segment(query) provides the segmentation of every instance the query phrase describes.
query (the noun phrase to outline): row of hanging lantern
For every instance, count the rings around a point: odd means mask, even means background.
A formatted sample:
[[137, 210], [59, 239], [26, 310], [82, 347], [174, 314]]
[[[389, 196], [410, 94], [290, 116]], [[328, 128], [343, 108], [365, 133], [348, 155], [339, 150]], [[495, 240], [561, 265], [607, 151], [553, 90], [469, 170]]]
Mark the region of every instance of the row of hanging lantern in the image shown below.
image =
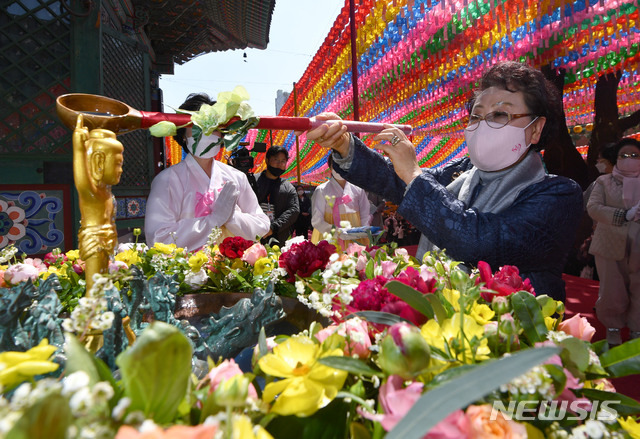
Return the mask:
[[[585, 126], [593, 121], [593, 101], [597, 75], [618, 70], [623, 71], [618, 92], [619, 112], [624, 115], [640, 109], [640, 79], [638, 68], [640, 61], [640, 26], [637, 0], [440, 0], [362, 0], [355, 4], [358, 93], [361, 120], [409, 124], [415, 128], [412, 136], [421, 166], [436, 167], [466, 153], [463, 136], [464, 106], [485, 69], [492, 64], [504, 60], [517, 60], [539, 68], [543, 66], [566, 70], [564, 104], [568, 127]], [[280, 111], [282, 116], [312, 116], [324, 111], [330, 111], [352, 120], [354, 104], [351, 76], [351, 50], [349, 28], [349, 5], [347, 0], [323, 44], [296, 85], [297, 110], [291, 96]], [[316, 184], [326, 179], [326, 151], [308, 142], [303, 134], [300, 138], [300, 165], [303, 182]], [[285, 131], [272, 132], [269, 137], [264, 130], [251, 130], [247, 140], [272, 142], [295, 151], [295, 134]], [[296, 176], [296, 154], [291, 155], [286, 177]], [[365, 143], [373, 145], [372, 136], [364, 136]]]

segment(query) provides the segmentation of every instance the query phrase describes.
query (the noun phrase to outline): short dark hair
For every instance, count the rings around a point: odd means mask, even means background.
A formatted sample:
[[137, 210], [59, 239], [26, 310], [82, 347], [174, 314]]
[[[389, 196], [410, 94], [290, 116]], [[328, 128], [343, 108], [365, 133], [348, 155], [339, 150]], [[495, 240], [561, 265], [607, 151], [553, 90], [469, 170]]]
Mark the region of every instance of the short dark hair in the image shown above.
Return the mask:
[[330, 169], [332, 169], [333, 162], [332, 153], [330, 153], [327, 158], [327, 167]]
[[545, 117], [546, 121], [538, 144], [532, 147], [537, 150], [544, 149], [548, 140], [554, 138], [558, 133], [559, 121], [562, 116], [562, 99], [556, 87], [546, 78], [542, 72], [522, 63], [513, 61], [506, 61], [494, 65], [481, 77], [479, 89], [467, 104], [469, 113], [472, 109], [476, 98], [479, 93], [491, 87], [495, 87], [512, 92], [522, 92], [525, 104], [531, 113], [539, 117]]
[[273, 145], [267, 150], [266, 154], [266, 158], [267, 162], [271, 157], [273, 157], [281, 153], [285, 154], [286, 160], [287, 158], [288, 161], [289, 157], [287, 149], [282, 146], [278, 145]]
[[617, 154], [616, 143], [611, 142], [604, 145], [599, 153], [599, 156], [608, 161], [613, 165], [615, 165], [617, 158]]
[[[205, 104], [209, 105], [213, 105], [217, 102], [211, 99], [208, 94], [204, 93], [190, 93], [184, 103], [180, 105], [179, 109], [182, 109], [190, 111], [197, 111]], [[190, 153], [187, 149], [186, 134], [186, 128], [179, 128], [176, 133], [173, 137], [176, 142], [180, 145], [185, 153]]]
[[613, 148], [615, 152], [615, 156], [616, 161], [611, 163], [615, 164], [617, 161], [618, 156], [619, 152], [624, 146], [629, 146], [627, 145], [633, 146], [640, 150], [640, 141], [630, 137], [625, 137], [627, 138], [623, 138], [616, 143], [613, 147]]

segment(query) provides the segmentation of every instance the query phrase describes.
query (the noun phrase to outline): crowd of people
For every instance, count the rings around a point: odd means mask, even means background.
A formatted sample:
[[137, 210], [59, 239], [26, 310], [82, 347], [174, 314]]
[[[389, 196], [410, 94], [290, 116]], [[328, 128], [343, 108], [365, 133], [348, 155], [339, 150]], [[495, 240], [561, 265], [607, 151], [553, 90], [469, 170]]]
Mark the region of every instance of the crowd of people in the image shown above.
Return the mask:
[[[186, 160], [161, 172], [153, 182], [147, 206], [146, 231], [147, 242], [171, 242], [193, 249], [203, 246], [212, 227], [221, 227], [225, 233], [280, 246], [293, 234], [318, 242], [329, 232], [348, 222], [351, 227], [385, 224], [382, 215], [386, 201], [397, 205], [397, 213], [421, 233], [417, 257], [430, 250], [445, 249], [450, 256], [473, 269], [481, 260], [496, 268], [506, 265], [518, 266], [523, 277], [529, 279], [536, 292], [565, 301], [563, 270], [574, 241], [575, 232], [586, 209], [596, 224], [590, 247], [600, 279], [600, 296], [596, 307], [599, 319], [606, 325], [610, 344], [620, 343], [620, 328], [630, 327], [632, 337], [640, 337], [640, 145], [631, 138], [603, 150], [598, 166], [603, 174], [584, 195], [579, 185], [569, 178], [546, 173], [541, 151], [557, 133], [562, 114], [562, 98], [540, 71], [518, 62], [501, 62], [487, 69], [467, 109], [469, 113], [464, 133], [469, 155], [434, 170], [419, 167], [415, 146], [399, 128], [389, 125], [374, 137], [374, 149], [367, 147], [359, 138], [348, 133], [337, 114], [321, 113], [315, 119], [336, 121], [308, 131], [305, 136], [329, 152], [327, 162], [330, 178], [315, 189], [310, 199], [303, 186], [296, 187], [281, 177], [288, 167], [288, 151], [281, 146], [272, 146], [266, 153], [266, 169], [256, 177], [253, 189], [246, 174], [214, 159], [223, 141], [215, 134], [194, 140], [190, 127], [180, 129], [174, 138], [187, 152]], [[180, 109], [197, 110], [203, 103], [212, 104], [207, 94], [190, 95]]]

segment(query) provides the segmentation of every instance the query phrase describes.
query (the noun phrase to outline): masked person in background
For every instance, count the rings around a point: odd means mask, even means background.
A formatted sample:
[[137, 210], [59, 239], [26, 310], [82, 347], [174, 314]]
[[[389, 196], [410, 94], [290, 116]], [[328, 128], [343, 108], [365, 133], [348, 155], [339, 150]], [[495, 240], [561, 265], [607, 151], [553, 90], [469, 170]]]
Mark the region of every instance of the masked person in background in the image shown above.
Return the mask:
[[263, 239], [263, 243], [276, 244], [282, 246], [292, 233], [292, 229], [300, 212], [297, 193], [292, 184], [279, 177], [285, 172], [288, 160], [288, 152], [283, 146], [273, 145], [266, 151], [266, 170], [257, 176], [255, 190], [260, 205], [270, 220], [270, 229]]
[[[146, 241], [150, 246], [157, 242], [168, 244], [172, 243], [190, 250], [198, 249], [207, 243], [208, 236], [213, 228], [220, 227], [223, 233], [222, 237], [240, 236], [251, 241], [269, 232], [269, 220], [260, 207], [245, 174], [228, 165], [214, 160], [223, 145], [220, 133], [215, 132], [210, 135], [194, 139], [192, 127], [179, 128], [174, 138], [188, 154], [185, 160], [164, 170], [154, 178], [147, 204], [145, 222]], [[215, 103], [204, 93], [190, 94], [180, 108], [196, 112], [204, 104], [211, 105]]]
[[607, 342], [611, 345], [621, 344], [621, 328], [628, 327], [631, 331], [630, 338], [640, 338], [640, 142], [631, 138], [624, 138], [614, 146], [616, 155], [612, 172], [599, 177], [589, 199], [587, 206], [588, 213], [597, 224], [589, 250], [594, 255], [599, 278], [599, 295], [596, 305], [596, 314], [601, 323], [607, 328]]
[[[323, 239], [323, 234], [331, 231], [333, 227], [340, 228], [340, 221], [348, 221], [352, 227], [368, 226], [370, 221], [370, 205], [366, 192], [362, 189], [348, 182], [333, 169], [331, 154], [327, 160], [328, 169], [332, 170], [330, 179], [316, 188], [312, 197], [312, 219], [313, 231], [311, 241], [316, 244]], [[332, 204], [326, 198], [334, 200]], [[363, 244], [368, 245], [367, 241]]]
[[[364, 189], [378, 194], [399, 206], [398, 212], [422, 233], [418, 253], [419, 259], [426, 251], [438, 248], [445, 249], [450, 257], [473, 266], [484, 260], [495, 270], [504, 265], [515, 265], [523, 278], [528, 278], [538, 294], [546, 294], [558, 300], [566, 299], [562, 272], [567, 255], [573, 243], [575, 229], [582, 212], [582, 190], [573, 180], [546, 173], [538, 150], [543, 149], [546, 140], [556, 133], [562, 102], [554, 88], [539, 71], [517, 62], [504, 62], [493, 66], [482, 76], [479, 89], [470, 103], [470, 114], [464, 133], [470, 157], [453, 161], [438, 169], [420, 169], [414, 146], [401, 130], [390, 125], [375, 137], [376, 145], [388, 158], [369, 148], [358, 139], [346, 132], [346, 127], [340, 123], [325, 124], [308, 132], [306, 138], [333, 149], [334, 169], [348, 181]], [[336, 114], [320, 114], [317, 119], [340, 119]]]

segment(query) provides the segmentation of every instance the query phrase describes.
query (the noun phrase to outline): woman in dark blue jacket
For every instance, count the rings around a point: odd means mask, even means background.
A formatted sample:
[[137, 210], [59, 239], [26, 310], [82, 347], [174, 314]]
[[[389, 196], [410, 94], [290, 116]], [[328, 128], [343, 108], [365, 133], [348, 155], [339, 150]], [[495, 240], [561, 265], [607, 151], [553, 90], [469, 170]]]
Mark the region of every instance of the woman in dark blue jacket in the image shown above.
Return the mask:
[[[452, 162], [440, 169], [420, 169], [414, 147], [400, 129], [389, 126], [374, 138], [382, 143], [376, 145], [388, 158], [364, 145], [361, 141], [346, 132], [346, 127], [339, 123], [326, 124], [307, 133], [307, 138], [332, 149], [337, 171], [354, 184], [375, 193], [399, 205], [398, 212], [423, 233], [417, 257], [434, 248], [445, 249], [449, 256], [474, 266], [481, 260], [489, 263], [494, 270], [505, 265], [517, 265], [523, 277], [529, 278], [538, 294], [546, 294], [558, 300], [565, 300], [565, 293], [562, 272], [582, 211], [582, 193], [579, 185], [567, 178], [546, 174], [539, 151], [544, 148], [545, 140], [556, 134], [561, 100], [554, 88], [539, 71], [517, 62], [505, 62], [493, 66], [482, 78], [479, 89], [470, 105], [470, 116], [464, 133], [470, 157]], [[316, 118], [326, 120], [339, 118], [334, 114], [325, 113]]]

